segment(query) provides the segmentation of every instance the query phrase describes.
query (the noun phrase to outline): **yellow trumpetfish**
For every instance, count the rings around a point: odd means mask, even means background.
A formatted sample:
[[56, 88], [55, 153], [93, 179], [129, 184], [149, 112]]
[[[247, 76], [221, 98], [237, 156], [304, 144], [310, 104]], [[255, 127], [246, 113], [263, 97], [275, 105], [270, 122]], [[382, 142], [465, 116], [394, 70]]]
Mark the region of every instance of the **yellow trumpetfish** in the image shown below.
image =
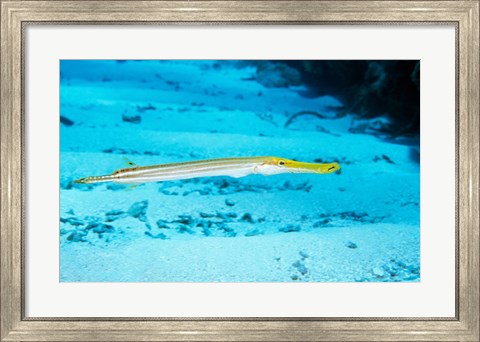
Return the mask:
[[108, 182], [139, 184], [140, 183], [166, 181], [203, 177], [222, 176], [241, 177], [253, 174], [272, 175], [286, 173], [311, 173], [326, 174], [334, 172], [340, 169], [339, 163], [322, 163], [324, 164], [300, 162], [277, 157], [246, 157], [242, 158], [227, 158], [203, 160], [147, 166], [136, 166], [118, 170], [109, 175], [84, 177], [74, 182], [87, 184], [91, 183]]

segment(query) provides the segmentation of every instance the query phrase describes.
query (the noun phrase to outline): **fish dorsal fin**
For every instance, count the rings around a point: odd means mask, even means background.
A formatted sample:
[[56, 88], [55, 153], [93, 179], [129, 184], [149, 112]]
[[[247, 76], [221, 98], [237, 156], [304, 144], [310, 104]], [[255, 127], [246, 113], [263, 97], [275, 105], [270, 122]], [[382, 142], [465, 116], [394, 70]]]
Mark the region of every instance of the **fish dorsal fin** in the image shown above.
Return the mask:
[[128, 166], [136, 166], [136, 164], [126, 157], [123, 158], [123, 159]]

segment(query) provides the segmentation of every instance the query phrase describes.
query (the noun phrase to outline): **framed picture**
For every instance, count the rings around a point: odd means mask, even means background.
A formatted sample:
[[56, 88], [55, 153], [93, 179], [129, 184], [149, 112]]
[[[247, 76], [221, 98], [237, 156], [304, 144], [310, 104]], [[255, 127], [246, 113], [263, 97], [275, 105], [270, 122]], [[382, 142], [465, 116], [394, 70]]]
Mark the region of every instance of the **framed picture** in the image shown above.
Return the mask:
[[1, 341], [239, 340], [278, 341], [444, 340], [477, 341], [479, 336], [479, 7], [479, 1], [363, 1], [359, 2], [297, 1], [141, 1], [1, 1], [1, 106]]

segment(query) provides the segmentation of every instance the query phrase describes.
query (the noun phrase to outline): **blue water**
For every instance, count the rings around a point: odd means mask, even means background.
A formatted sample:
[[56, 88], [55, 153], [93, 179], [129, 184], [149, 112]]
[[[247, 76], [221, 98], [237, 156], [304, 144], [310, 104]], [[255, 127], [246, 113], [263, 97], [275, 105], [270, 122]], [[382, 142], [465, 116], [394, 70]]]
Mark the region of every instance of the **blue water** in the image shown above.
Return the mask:
[[[66, 282], [132, 281], [137, 282], [314, 282], [420, 281], [420, 166], [418, 160], [419, 147], [401, 138], [393, 139], [371, 134], [369, 127], [376, 127], [387, 118], [362, 119], [352, 113], [337, 119], [335, 109], [343, 104], [332, 96], [306, 97], [306, 86], [267, 87], [256, 81], [256, 65], [234, 61], [72, 61], [61, 61], [60, 108], [60, 280]], [[72, 180], [88, 176], [105, 175], [134, 163], [141, 166], [203, 159], [248, 156], [276, 156], [308, 162], [339, 162], [342, 172], [324, 175], [315, 174], [253, 175], [240, 178], [212, 177], [144, 184], [134, 187], [115, 183], [77, 184]], [[322, 112], [323, 119], [313, 115], [299, 115], [289, 122], [289, 118], [302, 111]]]

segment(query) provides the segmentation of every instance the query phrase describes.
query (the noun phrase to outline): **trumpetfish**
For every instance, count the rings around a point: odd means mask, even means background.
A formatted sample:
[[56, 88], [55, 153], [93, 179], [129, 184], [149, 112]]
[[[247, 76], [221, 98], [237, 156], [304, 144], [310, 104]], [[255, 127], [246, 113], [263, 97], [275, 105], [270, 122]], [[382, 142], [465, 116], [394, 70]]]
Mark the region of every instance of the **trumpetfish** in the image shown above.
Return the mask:
[[137, 166], [131, 162], [130, 164], [135, 166], [118, 170], [109, 175], [95, 176], [86, 177], [75, 180], [75, 183], [89, 184], [92, 183], [109, 182], [137, 184], [148, 182], [154, 182], [187, 179], [201, 177], [224, 176], [229, 176], [237, 178], [252, 174], [271, 175], [286, 173], [309, 173], [326, 174], [334, 172], [340, 169], [340, 165], [336, 162], [332, 163], [312, 163], [302, 162], [276, 157], [262, 157], [222, 158], [165, 164], [146, 166]]

